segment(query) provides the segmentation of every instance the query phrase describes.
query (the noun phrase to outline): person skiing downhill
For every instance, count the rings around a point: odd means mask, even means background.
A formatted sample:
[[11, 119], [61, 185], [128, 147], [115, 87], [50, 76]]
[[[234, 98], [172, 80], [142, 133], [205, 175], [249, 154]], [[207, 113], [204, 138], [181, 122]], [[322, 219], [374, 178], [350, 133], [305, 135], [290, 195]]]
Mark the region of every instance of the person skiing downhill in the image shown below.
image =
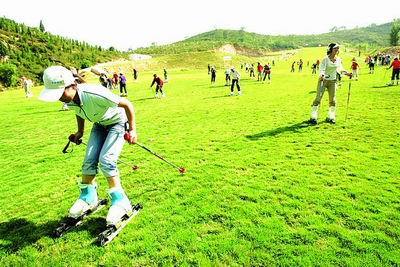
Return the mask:
[[112, 203], [106, 218], [107, 224], [117, 226], [125, 216], [132, 216], [132, 206], [122, 187], [120, 179], [120, 173], [117, 167], [118, 158], [125, 142], [124, 135], [127, 126], [131, 137], [128, 141], [131, 145], [137, 141], [135, 118], [133, 105], [127, 100], [112, 93], [102, 86], [94, 84], [78, 84], [70, 71], [62, 66], [51, 66], [45, 70], [43, 75], [44, 87], [38, 98], [43, 101], [50, 102], [61, 101], [66, 103], [70, 109], [75, 111], [77, 123], [77, 131], [69, 137], [77, 144], [84, 134], [85, 120], [89, 120], [93, 124], [82, 166], [82, 180], [79, 186], [80, 194], [78, 198], [69, 210], [69, 217], [78, 218], [89, 210], [94, 209], [98, 202], [97, 187], [95, 179], [99, 168], [107, 179], [109, 187], [107, 191]]
[[154, 74], [153, 76], [153, 80], [150, 86], [150, 89], [155, 83], [157, 84], [156, 87], [156, 91], [155, 98], [158, 98], [158, 91], [160, 91], [162, 97], [165, 97], [165, 95], [162, 89], [163, 88], [163, 84], [164, 84], [163, 80], [156, 75], [158, 74]]
[[328, 116], [326, 120], [330, 123], [335, 124], [336, 108], [337, 72], [342, 74], [343, 73], [351, 78], [352, 74], [343, 69], [342, 63], [341, 59], [337, 56], [339, 52], [339, 45], [335, 43], [330, 43], [327, 49], [327, 55], [321, 62], [319, 80], [318, 78], [317, 94], [312, 104], [311, 109], [311, 114], [309, 122], [312, 124], [317, 124], [318, 110], [321, 100], [326, 88], [328, 90], [329, 98], [329, 109]]

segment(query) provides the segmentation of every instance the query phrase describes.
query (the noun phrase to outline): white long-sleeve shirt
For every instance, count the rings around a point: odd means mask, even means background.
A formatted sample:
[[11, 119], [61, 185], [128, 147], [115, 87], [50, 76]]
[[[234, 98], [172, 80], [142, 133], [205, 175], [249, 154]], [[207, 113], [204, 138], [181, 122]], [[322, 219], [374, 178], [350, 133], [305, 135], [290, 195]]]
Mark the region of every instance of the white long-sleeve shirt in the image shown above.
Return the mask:
[[321, 61], [320, 70], [320, 78], [323, 74], [325, 80], [336, 80], [336, 74], [337, 72], [341, 73], [342, 72], [346, 72], [343, 67], [342, 64], [342, 62], [340, 58], [336, 58], [335, 62], [332, 62], [329, 58], [328, 56]]
[[233, 81], [235, 78], [235, 80], [239, 80], [240, 79], [240, 75], [238, 71], [237, 70], [233, 70], [231, 73]]

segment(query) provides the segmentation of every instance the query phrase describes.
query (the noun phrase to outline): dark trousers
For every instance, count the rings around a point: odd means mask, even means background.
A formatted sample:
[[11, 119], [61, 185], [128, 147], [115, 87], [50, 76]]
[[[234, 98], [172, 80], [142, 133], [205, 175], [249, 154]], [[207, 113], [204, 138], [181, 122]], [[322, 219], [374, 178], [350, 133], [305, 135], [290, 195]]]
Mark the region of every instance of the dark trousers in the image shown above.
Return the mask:
[[216, 80], [216, 75], [212, 73], [211, 76], [211, 83], [215, 82]]
[[122, 95], [123, 91], [126, 95], [127, 94], [126, 85], [125, 83], [121, 83], [120, 81], [120, 92]]
[[158, 91], [162, 92], [160, 93], [163, 94], [162, 87], [163, 86], [157, 85], [156, 88], [156, 93], [157, 95]]
[[264, 72], [264, 76], [263, 80], [264, 82], [267, 76], [268, 76], [268, 80], [270, 80], [270, 73], [266, 72]]
[[237, 79], [232, 79], [231, 90], [232, 93], [234, 90], [234, 86], [236, 82], [236, 86], [239, 93], [240, 91], [240, 87], [239, 80]]
[[393, 69], [392, 74], [391, 80], [393, 81], [396, 77], [396, 80], [399, 80], [399, 75], [400, 69]]

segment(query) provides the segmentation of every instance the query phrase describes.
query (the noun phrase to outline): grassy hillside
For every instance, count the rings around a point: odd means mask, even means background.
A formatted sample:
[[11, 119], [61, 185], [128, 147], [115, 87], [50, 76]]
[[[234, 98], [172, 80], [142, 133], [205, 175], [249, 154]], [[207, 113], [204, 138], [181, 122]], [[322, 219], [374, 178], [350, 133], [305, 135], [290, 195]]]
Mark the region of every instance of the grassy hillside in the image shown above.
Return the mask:
[[340, 30], [328, 33], [316, 35], [292, 35], [282, 36], [264, 35], [248, 32], [241, 30], [227, 30], [219, 29], [197, 35], [182, 41], [169, 45], [148, 47], [148, 48], [137, 49], [135, 52], [149, 54], [171, 54], [183, 52], [206, 51], [215, 49], [224, 44], [232, 44], [239, 48], [244, 48], [256, 51], [267, 51], [279, 49], [290, 49], [308, 46], [315, 47], [321, 45], [326, 45], [331, 42], [338, 42], [342, 44], [348, 44], [354, 46], [389, 46], [389, 35], [391, 27], [391, 23], [387, 23], [380, 25], [373, 25], [366, 27], [348, 30]]
[[99, 62], [104, 62], [126, 56], [124, 54], [112, 48], [105, 50], [98, 46], [93, 46], [86, 43], [43, 32], [37, 28], [32, 28], [3, 17], [0, 20], [0, 62], [4, 64], [11, 64], [15, 66], [17, 72], [15, 75], [19, 77], [23, 75], [36, 81], [41, 81], [43, 70], [50, 65], [57, 64], [69, 67], [73, 66], [78, 69], [87, 67]]
[[[301, 58], [322, 58], [324, 48], [301, 49], [293, 58], [278, 62], [272, 70], [272, 84], [261, 83], [251, 79], [241, 70], [243, 96], [228, 97], [228, 88], [224, 86], [222, 69], [218, 69], [216, 84], [211, 86], [206, 70], [170, 70], [170, 82], [165, 85], [166, 99], [154, 99], [149, 87], [153, 70], [140, 72], [137, 83], [128, 75], [129, 98], [135, 106], [139, 141], [178, 165], [186, 167], [187, 173], [183, 176], [148, 153], [135, 146], [125, 146], [121, 156], [140, 167], [136, 172], [124, 165], [120, 166], [122, 182], [132, 202], [141, 202], [144, 208], [108, 247], [99, 248], [92, 243], [105, 224], [106, 208], [95, 214], [75, 230], [56, 240], [49, 235], [78, 196], [77, 182], [85, 147], [74, 147], [73, 153], [65, 155], [61, 153], [69, 134], [77, 130], [74, 113], [59, 111], [62, 103], [45, 103], [25, 98], [21, 89], [0, 93], [0, 163], [2, 167], [2, 182], [0, 193], [0, 266], [333, 266], [400, 266], [400, 131], [398, 126], [400, 87], [383, 87], [390, 74], [378, 66], [375, 75], [368, 74], [363, 64], [358, 82], [352, 82], [347, 121], [345, 117], [349, 82], [345, 79], [338, 91], [337, 125], [321, 123], [313, 128], [302, 122], [308, 118], [310, 105], [316, 93], [316, 78], [306, 66], [303, 72], [289, 73], [291, 61]], [[106, 180], [99, 174], [99, 196], [105, 197]], [[324, 95], [320, 114], [322, 121], [327, 112], [328, 97]], [[342, 51], [341, 56], [347, 69], [353, 56]], [[88, 122], [83, 140], [87, 142], [91, 126]], [[34, 88], [34, 95], [38, 94], [41, 88]]]

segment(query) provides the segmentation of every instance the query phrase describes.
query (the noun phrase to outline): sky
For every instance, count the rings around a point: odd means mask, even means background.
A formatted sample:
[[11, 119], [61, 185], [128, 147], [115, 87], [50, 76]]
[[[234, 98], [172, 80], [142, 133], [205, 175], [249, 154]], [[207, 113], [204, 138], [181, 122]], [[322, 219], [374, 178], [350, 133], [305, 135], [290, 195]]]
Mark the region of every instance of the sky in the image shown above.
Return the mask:
[[1, 4], [0, 16], [8, 18], [32, 27], [38, 27], [41, 19], [46, 30], [51, 33], [101, 46], [105, 48], [113, 47], [124, 51], [130, 48], [146, 47], [154, 43], [158, 45], [172, 43], [198, 34], [216, 29], [227, 29], [238, 30], [242, 28], [246, 31], [269, 35], [308, 34], [316, 34], [328, 32], [333, 27], [345, 26], [347, 29], [391, 22], [395, 19], [400, 19], [400, 7], [399, 0], [386, 0], [374, 1], [374, 5], [366, 1], [338, 0], [334, 1], [318, 0], [275, 0], [245, 1], [233, 0], [229, 1], [207, 0], [121, 0], [117, 1], [91, 0], [3, 0]]

